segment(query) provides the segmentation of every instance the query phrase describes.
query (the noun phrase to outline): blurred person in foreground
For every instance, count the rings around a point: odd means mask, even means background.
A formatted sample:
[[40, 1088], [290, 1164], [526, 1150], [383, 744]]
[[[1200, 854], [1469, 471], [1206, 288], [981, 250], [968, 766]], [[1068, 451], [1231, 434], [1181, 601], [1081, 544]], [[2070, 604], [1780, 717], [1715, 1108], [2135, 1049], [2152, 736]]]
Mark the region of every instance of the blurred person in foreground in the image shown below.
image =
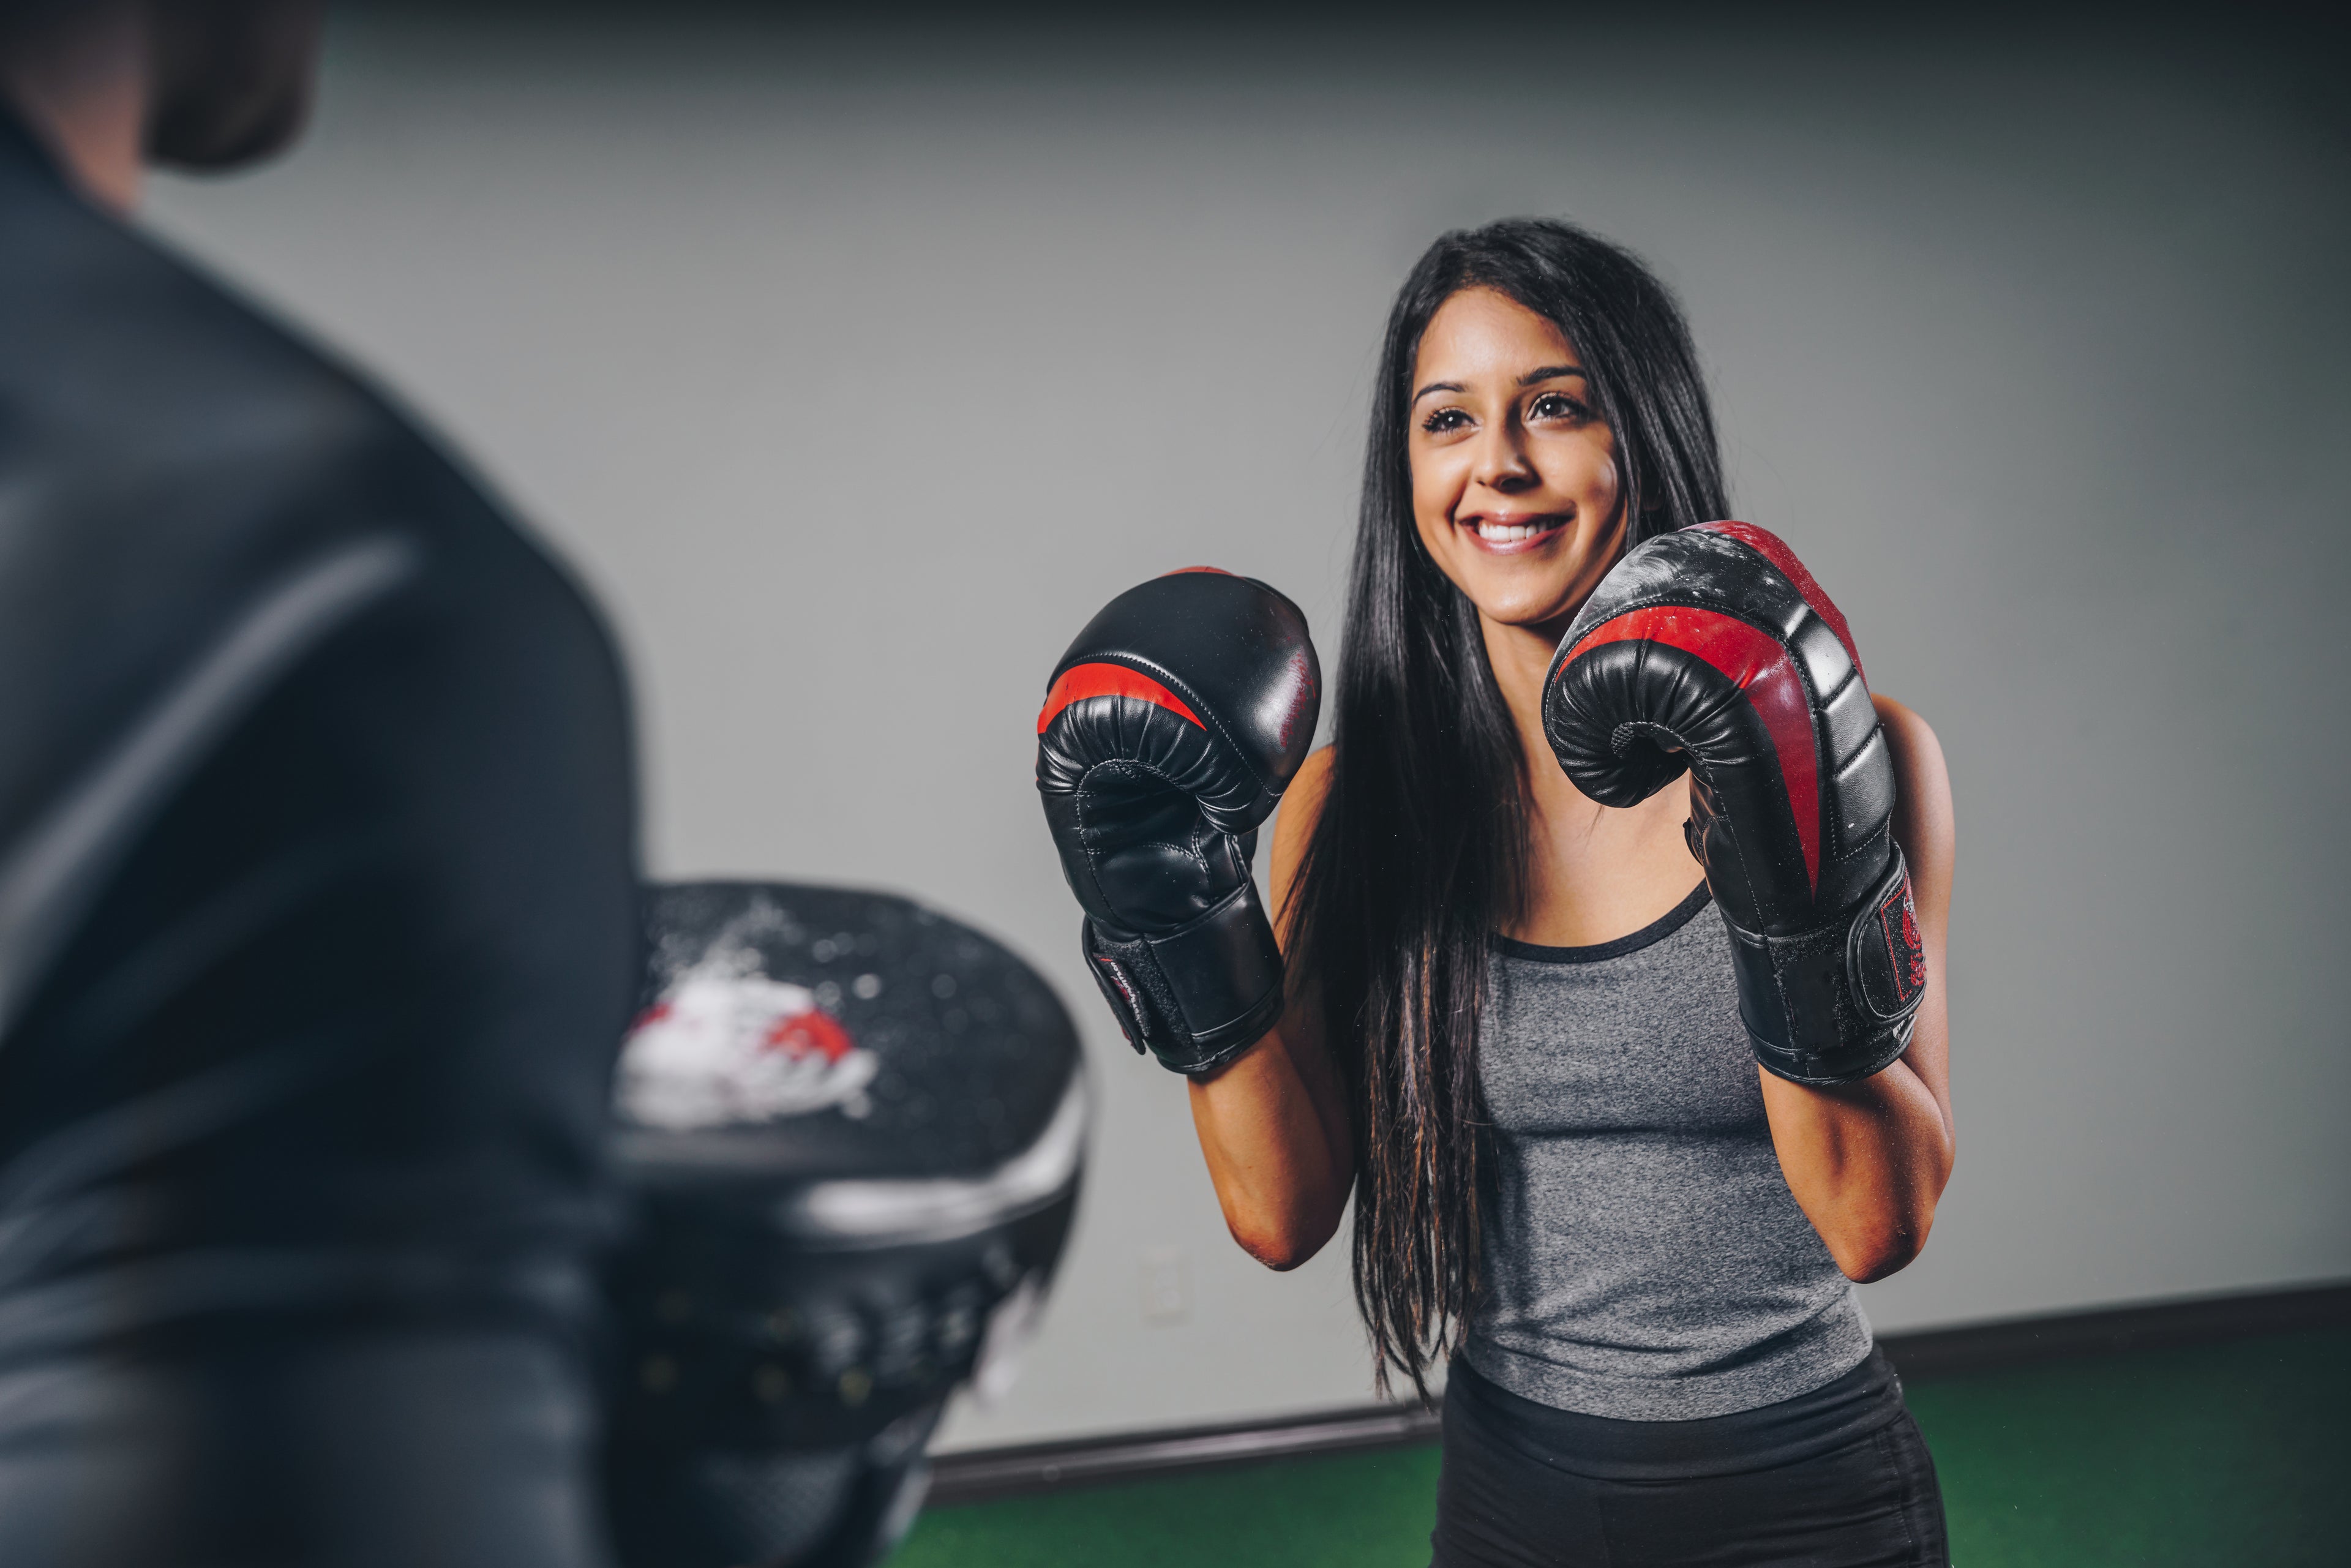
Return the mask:
[[147, 165], [232, 169], [285, 147], [306, 117], [319, 7], [294, 0], [0, 2], [0, 1560], [9, 1564], [581, 1564], [605, 1561], [590, 1490], [595, 1419], [580, 1333], [596, 1310], [590, 1254], [608, 1220], [603, 1142], [608, 1082], [639, 976], [632, 739], [622, 675], [605, 628], [572, 580], [369, 385], [148, 239], [127, 221]]

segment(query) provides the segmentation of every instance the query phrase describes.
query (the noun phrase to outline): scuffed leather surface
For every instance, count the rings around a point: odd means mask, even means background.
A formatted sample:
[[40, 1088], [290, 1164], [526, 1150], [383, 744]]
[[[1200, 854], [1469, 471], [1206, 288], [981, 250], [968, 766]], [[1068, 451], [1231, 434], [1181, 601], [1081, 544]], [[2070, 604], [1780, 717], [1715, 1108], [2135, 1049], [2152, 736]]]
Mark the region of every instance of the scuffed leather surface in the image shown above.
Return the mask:
[[[1860, 670], [1824, 613], [1761, 553], [1736, 538], [1698, 528], [1656, 537], [1629, 552], [1591, 595], [1562, 638], [1546, 685], [1545, 727], [1560, 765], [1585, 793], [1609, 806], [1633, 806], [1689, 769], [1694, 775], [1689, 836], [1733, 939], [1740, 968], [1741, 1010], [1764, 1065], [1801, 1082], [1838, 1082], [1879, 1071], [1907, 1044], [1909, 1012], [1885, 1019], [1860, 1004], [1866, 983], [1851, 970], [1854, 926], [1899, 857], [1889, 831], [1896, 793], [1893, 766]], [[1688, 648], [1653, 639], [1583, 643], [1620, 616], [1658, 605], [1708, 610], [1762, 631], [1784, 649], [1804, 685], [1818, 784], [1817, 881], [1808, 868], [1783, 759], [1763, 716], [1730, 676]]]

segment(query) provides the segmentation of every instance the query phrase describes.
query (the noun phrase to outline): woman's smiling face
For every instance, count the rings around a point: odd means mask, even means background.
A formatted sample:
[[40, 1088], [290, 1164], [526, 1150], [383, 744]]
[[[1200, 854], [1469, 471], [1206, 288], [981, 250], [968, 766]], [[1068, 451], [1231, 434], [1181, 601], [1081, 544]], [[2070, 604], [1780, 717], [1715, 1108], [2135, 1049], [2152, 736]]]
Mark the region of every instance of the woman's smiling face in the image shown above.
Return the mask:
[[1612, 430], [1593, 413], [1590, 383], [1575, 350], [1553, 323], [1498, 291], [1477, 287], [1454, 294], [1436, 311], [1419, 343], [1412, 382], [1407, 439], [1415, 516], [1420, 538], [1438, 566], [1491, 622], [1546, 629], [1569, 618], [1621, 554], [1625, 532], [1616, 444]]

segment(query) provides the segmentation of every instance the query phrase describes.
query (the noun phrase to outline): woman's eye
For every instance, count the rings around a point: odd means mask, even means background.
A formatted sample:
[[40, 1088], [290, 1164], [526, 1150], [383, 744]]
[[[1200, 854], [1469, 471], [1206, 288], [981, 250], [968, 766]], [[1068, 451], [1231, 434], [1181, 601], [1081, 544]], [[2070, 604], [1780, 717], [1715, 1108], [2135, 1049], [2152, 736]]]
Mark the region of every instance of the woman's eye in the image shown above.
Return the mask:
[[1436, 411], [1423, 421], [1422, 429], [1430, 435], [1444, 434], [1466, 427], [1469, 422], [1465, 413], [1458, 409], [1447, 408]]
[[1548, 392], [1539, 395], [1529, 407], [1529, 417], [1535, 419], [1552, 419], [1581, 420], [1587, 417], [1587, 412], [1581, 403], [1562, 393]]

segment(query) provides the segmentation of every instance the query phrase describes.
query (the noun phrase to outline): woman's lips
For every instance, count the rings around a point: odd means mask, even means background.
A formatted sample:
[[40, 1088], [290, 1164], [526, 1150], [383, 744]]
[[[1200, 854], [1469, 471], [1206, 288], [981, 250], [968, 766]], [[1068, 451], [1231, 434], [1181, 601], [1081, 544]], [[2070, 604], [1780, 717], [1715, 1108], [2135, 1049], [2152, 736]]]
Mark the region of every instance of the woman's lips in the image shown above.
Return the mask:
[[1570, 519], [1558, 514], [1521, 517], [1483, 517], [1462, 520], [1461, 528], [1484, 549], [1494, 554], [1517, 554], [1534, 549], [1562, 529]]

